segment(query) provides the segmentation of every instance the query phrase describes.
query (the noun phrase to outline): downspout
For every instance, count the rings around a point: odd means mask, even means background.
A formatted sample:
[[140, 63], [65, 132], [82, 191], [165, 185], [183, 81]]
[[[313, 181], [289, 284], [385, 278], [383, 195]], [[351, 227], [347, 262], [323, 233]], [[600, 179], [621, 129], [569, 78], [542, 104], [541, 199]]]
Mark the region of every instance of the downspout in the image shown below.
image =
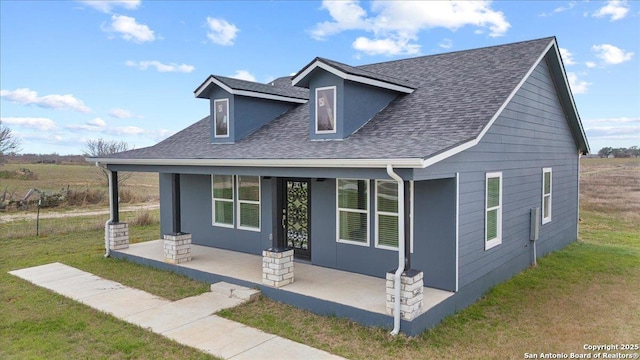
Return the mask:
[[110, 232], [109, 225], [113, 220], [114, 216], [113, 211], [113, 191], [112, 186], [113, 188], [111, 172], [106, 166], [102, 166], [99, 162], [96, 162], [96, 166], [106, 171], [107, 171], [109, 187], [109, 199], [110, 215], [109, 219], [105, 223], [105, 239], [104, 237], [105, 245], [105, 252], [104, 257], [106, 258], [110, 256], [109, 238]]
[[404, 271], [405, 265], [405, 243], [404, 239], [405, 235], [405, 228], [404, 224], [405, 210], [404, 202], [405, 200], [404, 193], [405, 191], [403, 179], [398, 174], [394, 172], [392, 164], [387, 164], [387, 174], [397, 182], [398, 186], [398, 227], [399, 231], [398, 238], [398, 267], [394, 275], [394, 327], [390, 334], [394, 336], [400, 332], [401, 314], [401, 275]]

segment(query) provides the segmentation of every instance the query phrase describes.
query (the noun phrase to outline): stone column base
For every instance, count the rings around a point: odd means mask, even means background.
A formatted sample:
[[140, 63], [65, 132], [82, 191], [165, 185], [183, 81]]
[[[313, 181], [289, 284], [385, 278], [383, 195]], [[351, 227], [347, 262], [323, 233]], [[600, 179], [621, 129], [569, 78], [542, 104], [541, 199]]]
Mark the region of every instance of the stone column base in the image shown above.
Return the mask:
[[177, 264], [183, 263], [191, 261], [191, 234], [187, 233], [179, 233], [177, 234], [167, 234], [163, 236], [164, 241], [164, 260], [166, 263]]
[[[423, 305], [423, 272], [411, 269], [402, 273], [401, 278], [401, 289], [400, 293], [401, 313], [401, 318], [407, 320], [412, 320], [422, 313]], [[394, 315], [395, 303], [395, 286], [394, 275], [395, 271], [389, 271], [386, 275], [386, 308], [389, 315]]]
[[262, 280], [263, 284], [277, 288], [285, 286], [294, 282], [293, 249], [275, 249], [271, 248], [263, 251], [263, 271]]
[[129, 247], [129, 239], [128, 224], [120, 222], [118, 223], [112, 223], [108, 224], [109, 250], [116, 250], [125, 249]]

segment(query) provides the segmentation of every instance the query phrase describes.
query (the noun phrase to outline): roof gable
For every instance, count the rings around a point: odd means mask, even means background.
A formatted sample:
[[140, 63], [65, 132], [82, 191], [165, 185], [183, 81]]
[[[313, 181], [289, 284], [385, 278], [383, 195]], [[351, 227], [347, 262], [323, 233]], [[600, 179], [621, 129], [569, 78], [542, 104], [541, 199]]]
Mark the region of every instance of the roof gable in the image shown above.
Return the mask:
[[343, 79], [386, 89], [409, 94], [415, 90], [415, 86], [406, 80], [387, 75], [366, 70], [323, 58], [318, 57], [293, 76], [292, 83], [295, 86], [299, 86], [308, 87], [309, 81], [309, 76], [317, 69], [321, 69], [329, 72]]
[[[317, 63], [348, 75], [364, 77], [370, 74], [384, 74], [385, 79], [375, 79], [389, 84], [392, 79], [411, 79], [412, 91], [399, 96], [349, 137], [340, 141], [310, 141], [308, 130], [309, 116], [309, 102], [296, 106], [233, 145], [218, 146], [184, 133], [179, 133], [155, 146], [117, 155], [119, 161], [173, 159], [192, 160], [210, 165], [221, 164], [243, 166], [255, 165], [272, 166], [347, 166], [381, 166], [390, 162], [410, 167], [426, 167], [472, 147], [479, 142], [515, 94], [540, 62], [547, 59], [578, 148], [582, 151], [588, 151], [588, 146], [562, 64], [555, 37], [477, 49], [385, 62], [355, 67], [317, 58], [295, 76], [293, 82], [299, 85], [307, 70]], [[227, 78], [213, 77], [219, 82], [238, 92], [246, 83], [234, 83]], [[284, 84], [289, 80], [282, 78], [273, 81]]]
[[296, 103], [306, 103], [308, 100], [308, 90], [299, 87], [276, 85], [265, 84], [232, 78], [215, 75], [211, 75], [194, 91], [196, 98], [208, 98], [209, 90], [211, 86], [218, 86], [230, 94], [281, 101]]

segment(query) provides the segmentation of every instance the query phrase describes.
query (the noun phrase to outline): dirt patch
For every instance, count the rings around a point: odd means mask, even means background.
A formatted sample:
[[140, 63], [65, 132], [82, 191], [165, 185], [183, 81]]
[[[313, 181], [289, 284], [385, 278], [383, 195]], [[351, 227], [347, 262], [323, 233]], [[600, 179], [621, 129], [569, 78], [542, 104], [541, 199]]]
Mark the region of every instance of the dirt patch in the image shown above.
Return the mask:
[[[97, 210], [88, 210], [78, 209], [80, 210], [64, 211], [49, 211], [40, 213], [40, 219], [46, 219], [72, 217], [87, 216], [104, 215], [109, 214], [110, 210], [109, 209]], [[24, 220], [33, 220], [37, 218], [37, 213], [19, 213], [21, 214], [4, 215], [0, 215], [0, 223]], [[131, 206], [120, 208], [120, 212], [137, 212], [147, 210], [159, 209], [159, 204], [156, 203], [152, 204]]]

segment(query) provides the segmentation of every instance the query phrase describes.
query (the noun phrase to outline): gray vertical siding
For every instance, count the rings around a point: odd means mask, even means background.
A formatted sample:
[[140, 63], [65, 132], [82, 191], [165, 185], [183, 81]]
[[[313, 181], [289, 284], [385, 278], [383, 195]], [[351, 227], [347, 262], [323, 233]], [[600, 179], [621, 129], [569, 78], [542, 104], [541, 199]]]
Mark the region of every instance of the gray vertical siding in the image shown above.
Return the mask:
[[[182, 231], [192, 233], [192, 242], [195, 244], [216, 247], [250, 253], [260, 254], [262, 250], [271, 246], [269, 235], [271, 231], [271, 214], [269, 210], [271, 206], [271, 179], [261, 179], [261, 186], [261, 227], [260, 231], [254, 231], [220, 227], [212, 224], [211, 175], [205, 175], [181, 174], [181, 215]], [[171, 197], [170, 174], [160, 174], [161, 229], [163, 233], [168, 233], [171, 228]]]
[[[552, 222], [541, 225], [540, 238], [537, 243], [539, 256], [564, 246], [577, 238], [577, 192], [578, 150], [559, 100], [546, 62], [542, 61], [503, 111], [478, 145], [426, 169], [416, 176], [435, 176], [460, 171], [459, 245], [460, 276], [459, 283], [461, 288], [489, 274], [490, 279], [482, 280], [488, 287], [507, 278], [529, 265], [531, 260], [531, 245], [529, 239], [529, 214], [531, 207], [542, 207], [542, 168], [551, 166], [553, 174], [553, 185]], [[484, 251], [484, 200], [485, 172], [501, 171], [503, 176], [503, 201], [502, 244]]]
[[454, 291], [456, 283], [456, 254], [455, 221], [456, 210], [455, 197], [456, 188], [455, 179], [443, 179], [439, 180], [421, 181], [414, 182], [414, 251], [411, 262], [412, 268], [423, 271], [425, 286]]

